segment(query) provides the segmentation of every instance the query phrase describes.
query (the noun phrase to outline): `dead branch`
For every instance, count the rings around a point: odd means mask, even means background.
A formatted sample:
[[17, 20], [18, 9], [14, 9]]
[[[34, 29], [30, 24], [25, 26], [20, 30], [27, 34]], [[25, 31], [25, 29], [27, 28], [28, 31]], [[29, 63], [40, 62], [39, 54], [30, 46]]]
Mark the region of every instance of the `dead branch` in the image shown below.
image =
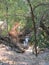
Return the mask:
[[34, 26], [34, 31], [35, 41], [34, 48], [35, 46], [36, 57], [37, 55], [37, 44], [36, 33], [36, 24], [35, 23], [33, 10], [32, 6], [30, 2], [30, 0], [27, 0], [28, 3], [30, 8], [32, 21]]

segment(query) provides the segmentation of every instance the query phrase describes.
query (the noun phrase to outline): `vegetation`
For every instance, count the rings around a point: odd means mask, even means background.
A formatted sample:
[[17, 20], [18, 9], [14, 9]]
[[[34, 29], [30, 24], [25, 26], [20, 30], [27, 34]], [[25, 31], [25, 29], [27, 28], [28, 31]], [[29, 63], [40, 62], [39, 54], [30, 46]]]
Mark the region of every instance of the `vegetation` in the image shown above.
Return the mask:
[[41, 48], [49, 48], [49, 0], [0, 0], [0, 19], [1, 21], [5, 21], [6, 19], [7, 25], [8, 26], [6, 31], [8, 32], [3, 31], [2, 34], [4, 35], [9, 32], [12, 28], [14, 23], [19, 22], [20, 26], [20, 31], [21, 31], [23, 36], [29, 35], [30, 39], [30, 45], [32, 42], [32, 46], [33, 44], [35, 49], [36, 55], [37, 57], [37, 46], [39, 46]]

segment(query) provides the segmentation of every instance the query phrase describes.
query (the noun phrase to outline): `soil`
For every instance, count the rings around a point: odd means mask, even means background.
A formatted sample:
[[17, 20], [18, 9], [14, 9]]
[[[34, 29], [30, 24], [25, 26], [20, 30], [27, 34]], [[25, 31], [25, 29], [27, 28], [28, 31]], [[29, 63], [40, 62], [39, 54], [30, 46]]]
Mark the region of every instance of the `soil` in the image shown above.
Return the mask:
[[0, 44], [0, 65], [49, 65], [49, 51], [45, 51], [42, 53], [38, 54], [37, 58], [31, 51], [26, 50], [25, 53], [17, 53], [8, 46], [3, 45], [5, 44]]

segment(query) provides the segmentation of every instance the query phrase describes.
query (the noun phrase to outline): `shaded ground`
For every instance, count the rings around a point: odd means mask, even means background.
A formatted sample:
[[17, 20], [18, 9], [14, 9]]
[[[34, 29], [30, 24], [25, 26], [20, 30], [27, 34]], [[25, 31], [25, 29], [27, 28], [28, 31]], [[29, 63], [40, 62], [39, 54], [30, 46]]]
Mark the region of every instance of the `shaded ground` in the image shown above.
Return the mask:
[[11, 51], [13, 50], [9, 47], [4, 45], [5, 44], [0, 44], [0, 65], [49, 65], [49, 51], [45, 51], [45, 52], [38, 55], [38, 57], [34, 57], [36, 56], [31, 53], [32, 52], [26, 51], [26, 52], [22, 54], [23, 53], [16, 53], [15, 51]]

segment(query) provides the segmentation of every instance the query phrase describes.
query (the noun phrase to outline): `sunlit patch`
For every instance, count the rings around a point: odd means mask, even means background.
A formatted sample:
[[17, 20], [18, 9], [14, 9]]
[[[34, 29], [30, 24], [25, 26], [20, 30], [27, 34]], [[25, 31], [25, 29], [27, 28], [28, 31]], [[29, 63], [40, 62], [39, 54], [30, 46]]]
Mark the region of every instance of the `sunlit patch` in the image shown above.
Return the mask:
[[32, 47], [30, 45], [29, 48], [24, 52], [32, 53]]
[[26, 62], [17, 62], [18, 65], [28, 65], [28, 63]]

